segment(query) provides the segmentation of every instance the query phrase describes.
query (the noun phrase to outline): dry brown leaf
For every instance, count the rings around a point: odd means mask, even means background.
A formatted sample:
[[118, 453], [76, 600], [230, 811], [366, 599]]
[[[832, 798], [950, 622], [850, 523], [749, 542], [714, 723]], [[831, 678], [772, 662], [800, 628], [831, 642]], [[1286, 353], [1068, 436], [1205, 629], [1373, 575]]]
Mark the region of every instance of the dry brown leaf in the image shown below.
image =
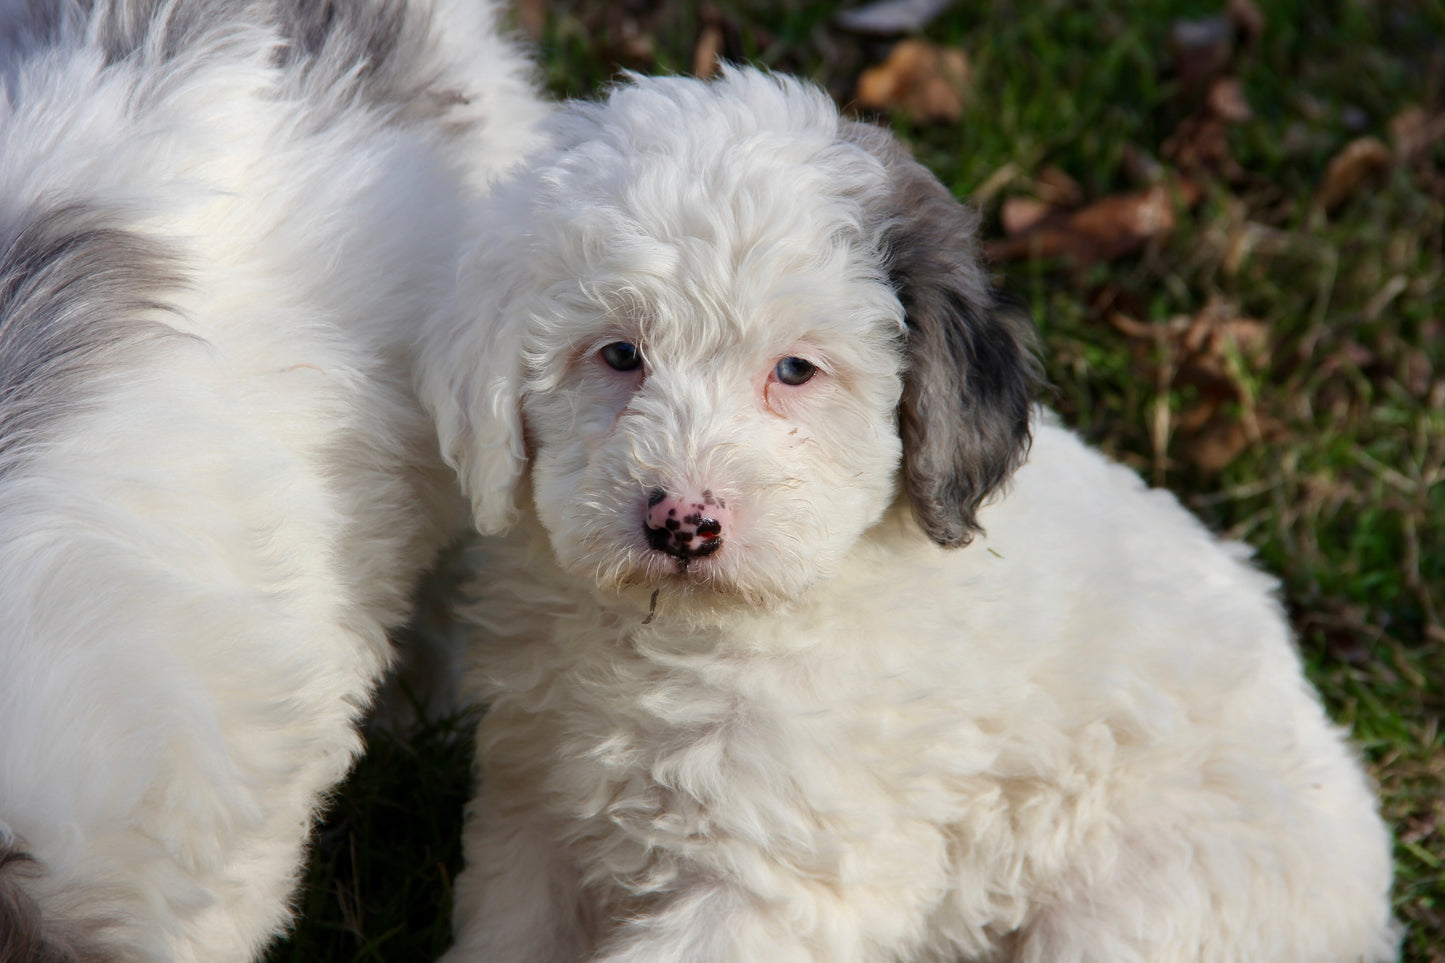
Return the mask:
[[1263, 365], [1268, 349], [1268, 329], [1264, 323], [1256, 319], [1239, 317], [1225, 304], [1212, 302], [1191, 318], [1182, 319], [1171, 351], [1176, 372], [1174, 379], [1177, 383], [1195, 385], [1204, 393], [1249, 404], [1251, 393], [1247, 384], [1242, 381], [1243, 369], [1257, 370]]
[[1174, 427], [1179, 434], [1187, 437], [1199, 434], [1215, 421], [1226, 399], [1216, 393], [1208, 393], [1197, 400], [1193, 407], [1178, 414], [1174, 420]]
[[1239, 352], [1254, 354], [1262, 350], [1267, 344], [1267, 329], [1263, 322], [1255, 319], [1235, 317], [1217, 307], [1210, 306], [1195, 317], [1184, 333], [1181, 344], [1189, 351], [1219, 359], [1230, 353]]
[[1140, 192], [1107, 197], [1077, 212], [1069, 221], [1073, 230], [1103, 242], [1113, 243], [1122, 239], [1145, 239], [1169, 233], [1175, 226], [1174, 206], [1167, 187], [1159, 185]]
[[1224, 304], [1212, 303], [1193, 316], [1181, 316], [1158, 322], [1143, 322], [1117, 310], [1106, 314], [1107, 323], [1130, 338], [1143, 343], [1136, 353], [1141, 362], [1153, 368], [1153, 380], [1162, 386], [1190, 385], [1197, 390], [1197, 399], [1186, 409], [1168, 416], [1156, 443], [1168, 447], [1167, 436], [1178, 436], [1184, 459], [1204, 471], [1217, 472], [1229, 464], [1253, 441], [1269, 433], [1271, 423], [1255, 410], [1252, 394], [1244, 378], [1245, 372], [1259, 370], [1266, 362], [1269, 332], [1261, 320], [1238, 317]]
[[1266, 24], [1265, 16], [1253, 0], [1228, 0], [1226, 14], [1242, 43], [1247, 46], [1251, 46], [1258, 42], [1264, 31]]
[[1407, 161], [1421, 154], [1428, 148], [1430, 141], [1431, 118], [1427, 111], [1417, 105], [1412, 105], [1403, 109], [1391, 119], [1390, 124], [1392, 142], [1396, 156], [1403, 161]]
[[1198, 198], [1198, 189], [1192, 182], [1184, 181], [1174, 186], [1159, 184], [1143, 191], [1110, 196], [1074, 212], [1045, 218], [1029, 231], [986, 245], [987, 254], [995, 260], [1013, 260], [1030, 256], [1047, 258], [1064, 257], [1083, 263], [1117, 259], [1134, 251], [1150, 240], [1167, 235], [1176, 225], [1176, 202], [1190, 207]]
[[1054, 206], [1070, 208], [1077, 207], [1083, 203], [1083, 192], [1078, 182], [1060, 168], [1050, 165], [1041, 169], [1035, 179], [1035, 190], [1040, 200]]
[[535, 43], [540, 41], [544, 35], [547, 18], [548, 0], [515, 0], [514, 7], [517, 22], [523, 33], [529, 40]]
[[1392, 155], [1388, 148], [1375, 137], [1362, 137], [1348, 143], [1327, 165], [1317, 197], [1319, 204], [1327, 210], [1331, 210], [1359, 192], [1368, 182], [1382, 173], [1392, 165]]
[[726, 37], [723, 27], [716, 23], [708, 23], [703, 26], [694, 49], [693, 64], [693, 75], [702, 79], [709, 79], [716, 74], [720, 66], [726, 41]]
[[1210, 112], [1220, 119], [1230, 123], [1240, 123], [1248, 120], [1254, 115], [1245, 97], [1242, 86], [1237, 78], [1227, 76], [1218, 78], [1212, 83], [1206, 101], [1206, 105]]
[[1030, 194], [1007, 197], [1003, 202], [1000, 211], [1000, 224], [1006, 236], [1016, 236], [1035, 229], [1049, 221], [1056, 223], [1068, 216], [1068, 212], [1082, 204], [1083, 192], [1077, 182], [1057, 166], [1047, 166], [1031, 179], [1018, 178]]
[[858, 80], [856, 98], [861, 107], [882, 111], [898, 111], [920, 121], [951, 122], [962, 116], [970, 69], [967, 56], [962, 49], [936, 45], [919, 39], [907, 39], [896, 44], [883, 64], [865, 70]]
[[1157, 340], [1165, 334], [1158, 326], [1137, 320], [1119, 311], [1112, 311], [1107, 316], [1107, 321], [1114, 327], [1129, 337], [1142, 340]]
[[1004, 199], [1000, 211], [1000, 222], [1005, 235], [1016, 236], [1034, 228], [1057, 211], [1054, 206], [1034, 198], [1014, 196]]
[[1435, 145], [1445, 137], [1445, 112], [1433, 115], [1417, 105], [1402, 109], [1390, 122], [1391, 144], [1397, 162], [1411, 167], [1423, 186], [1442, 184], [1442, 174], [1432, 160], [1431, 153]]
[[1227, 70], [1233, 57], [1234, 25], [1226, 15], [1197, 19], [1178, 19], [1171, 25], [1170, 40], [1175, 70], [1185, 91], [1202, 91], [1210, 81]]
[[1207, 473], [1217, 473], [1226, 467], [1248, 447], [1251, 439], [1246, 426], [1238, 420], [1215, 419], [1189, 438], [1184, 444], [1184, 456], [1196, 467]]
[[1253, 444], [1274, 441], [1287, 435], [1284, 424], [1268, 416], [1248, 414], [1240, 418], [1227, 417], [1221, 413], [1188, 438], [1183, 445], [1185, 458], [1201, 471], [1215, 473], [1221, 471]]
[[1229, 145], [1228, 126], [1251, 119], [1252, 112], [1239, 81], [1231, 76], [1220, 76], [1211, 81], [1203, 103], [1194, 113], [1184, 119], [1161, 146], [1161, 154], [1181, 170], [1195, 174], [1206, 172], [1217, 174], [1231, 183], [1243, 179], [1244, 171], [1234, 159]]

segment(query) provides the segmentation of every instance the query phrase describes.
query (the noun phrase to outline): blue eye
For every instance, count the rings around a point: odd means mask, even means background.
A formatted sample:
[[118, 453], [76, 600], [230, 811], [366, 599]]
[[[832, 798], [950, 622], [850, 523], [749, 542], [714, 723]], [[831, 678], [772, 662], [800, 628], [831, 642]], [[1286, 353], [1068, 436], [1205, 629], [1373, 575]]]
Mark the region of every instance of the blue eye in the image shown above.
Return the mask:
[[782, 358], [777, 364], [774, 372], [779, 382], [792, 386], [802, 385], [811, 379], [817, 371], [816, 366], [802, 358], [792, 357]]
[[625, 372], [637, 369], [641, 363], [640, 353], [636, 345], [625, 341], [621, 341], [605, 345], [600, 352], [603, 359], [609, 366], [618, 371]]

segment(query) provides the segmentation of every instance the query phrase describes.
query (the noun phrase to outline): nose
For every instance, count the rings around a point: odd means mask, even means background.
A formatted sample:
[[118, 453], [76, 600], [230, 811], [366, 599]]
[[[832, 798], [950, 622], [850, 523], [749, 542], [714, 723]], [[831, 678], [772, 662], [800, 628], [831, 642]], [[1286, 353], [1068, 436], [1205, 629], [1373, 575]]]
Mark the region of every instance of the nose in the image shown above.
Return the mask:
[[644, 531], [650, 547], [684, 561], [711, 555], [722, 547], [724, 532], [732, 525], [732, 515], [723, 502], [710, 491], [674, 495], [659, 488], [650, 491], [645, 518]]

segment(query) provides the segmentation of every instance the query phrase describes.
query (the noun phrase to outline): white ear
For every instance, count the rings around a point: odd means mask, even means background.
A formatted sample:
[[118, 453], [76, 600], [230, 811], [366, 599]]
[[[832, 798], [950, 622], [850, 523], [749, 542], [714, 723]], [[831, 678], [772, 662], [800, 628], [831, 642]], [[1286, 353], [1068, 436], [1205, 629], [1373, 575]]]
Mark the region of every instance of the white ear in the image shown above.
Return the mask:
[[462, 260], [455, 291], [442, 311], [426, 323], [417, 357], [417, 387], [424, 406], [434, 418], [442, 457], [457, 472], [463, 492], [470, 500], [476, 527], [484, 534], [499, 534], [516, 520], [515, 492], [527, 465], [521, 423], [522, 344], [525, 320], [510, 294], [517, 284], [517, 275], [498, 261], [496, 244], [481, 243]]

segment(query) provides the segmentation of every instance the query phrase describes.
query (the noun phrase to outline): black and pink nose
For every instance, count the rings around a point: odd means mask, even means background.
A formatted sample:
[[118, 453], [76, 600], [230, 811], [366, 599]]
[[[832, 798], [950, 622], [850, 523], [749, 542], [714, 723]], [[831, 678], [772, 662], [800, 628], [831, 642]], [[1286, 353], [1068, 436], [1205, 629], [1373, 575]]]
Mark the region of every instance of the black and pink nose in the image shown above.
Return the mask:
[[724, 533], [732, 525], [732, 516], [722, 501], [706, 490], [698, 494], [674, 495], [655, 488], [649, 495], [644, 528], [649, 545], [654, 549], [685, 561], [713, 554], [722, 546]]

